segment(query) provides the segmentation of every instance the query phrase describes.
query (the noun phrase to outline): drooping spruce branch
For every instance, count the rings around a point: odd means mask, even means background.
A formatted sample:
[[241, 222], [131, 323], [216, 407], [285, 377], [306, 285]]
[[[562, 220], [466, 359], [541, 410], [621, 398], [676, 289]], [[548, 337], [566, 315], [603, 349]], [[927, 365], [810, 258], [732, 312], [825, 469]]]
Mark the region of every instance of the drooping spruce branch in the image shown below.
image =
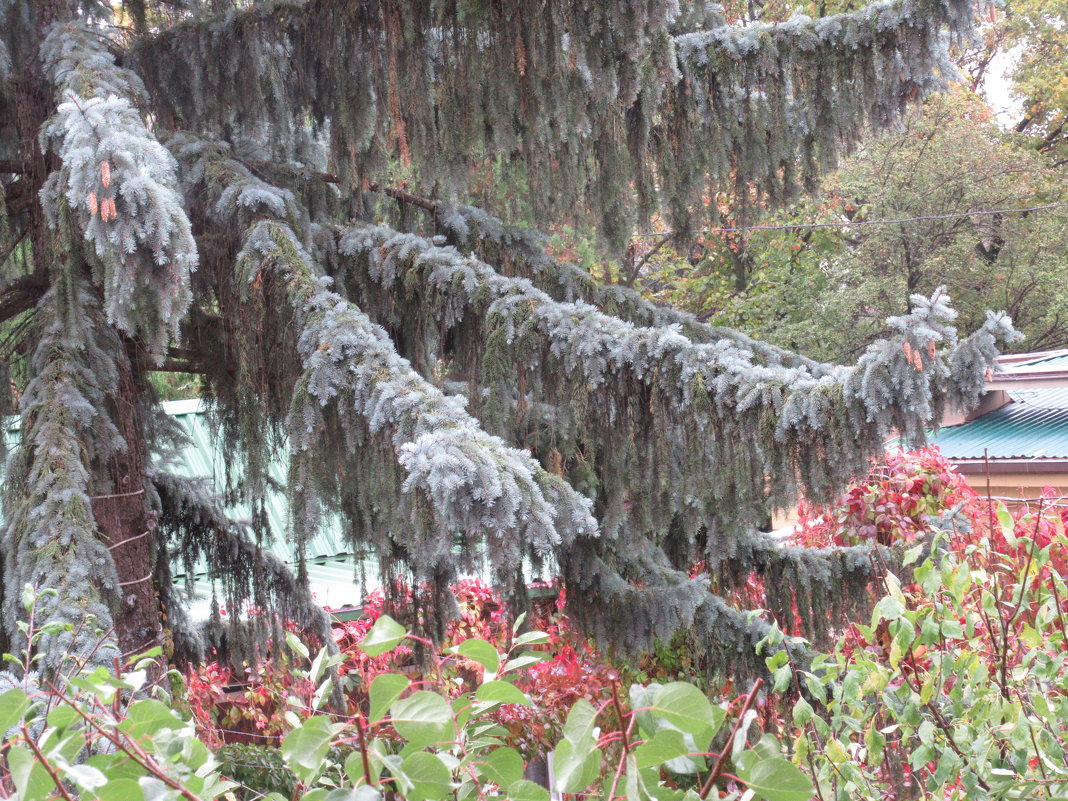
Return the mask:
[[[708, 557], [717, 585], [728, 591], [755, 570], [774, 582], [768, 605], [788, 624], [794, 607], [815, 634], [862, 602], [868, 575], [867, 557], [845, 550], [814, 552], [777, 548], [747, 529], [730, 503], [686, 506], [690, 498], [719, 498], [751, 492], [750, 526], [765, 502], [766, 463], [781, 457], [793, 470], [795, 454], [775, 440], [778, 418], [771, 421], [770, 456], [761, 452], [737, 407], [762, 384], [773, 384], [779, 394], [761, 402], [776, 415], [786, 414], [815, 388], [836, 382], [827, 395], [851, 400], [837, 416], [818, 405], [782, 428], [796, 431], [795, 448], [812, 447], [814, 421], [847, 427], [843, 446], [858, 463], [877, 450], [886, 427], [913, 414], [913, 431], [951, 391], [946, 364], [967, 355], [980, 383], [993, 355], [994, 334], [1012, 335], [999, 318], [977, 336], [958, 343], [944, 299], [917, 299], [918, 311], [897, 323], [903, 338], [882, 344], [853, 369], [818, 365], [825, 375], [781, 364], [788, 354], [751, 350], [737, 337], [714, 343], [692, 343], [673, 329], [644, 328], [610, 317], [586, 304], [557, 302], [524, 279], [504, 277], [479, 260], [414, 236], [366, 224], [331, 232], [311, 225], [307, 240], [349, 292], [389, 325], [395, 342], [406, 343], [421, 370], [431, 374], [437, 359], [448, 360], [459, 377], [468, 359], [477, 366], [499, 346], [496, 372], [474, 372], [474, 408], [485, 425], [490, 404], [511, 404], [565, 447], [568, 440], [586, 449], [572, 465], [554, 460], [544, 440], [502, 424], [501, 433], [535, 449], [548, 466], [597, 497], [607, 539], [577, 535], [546, 539], [540, 530], [489, 547], [492, 564], [520, 564], [525, 537], [553, 553], [590, 629], [622, 648], [637, 650], [684, 627], [694, 627], [711, 663], [757, 672], [760, 662], [746, 649], [762, 637], [767, 625], [709, 592], [708, 577], [691, 578], [678, 565]], [[419, 430], [396, 425], [396, 387], [430, 386], [393, 352], [394, 344], [351, 303], [314, 280], [314, 260], [280, 216], [299, 226], [307, 218], [292, 194], [265, 183], [221, 146], [173, 141], [198, 186], [207, 185], [215, 219], [274, 219], [254, 223], [239, 261], [248, 309], [290, 309], [283, 318], [244, 317], [254, 330], [295, 330], [300, 363], [268, 366], [280, 372], [265, 387], [297, 382], [288, 434], [297, 451], [293, 472], [294, 510], [311, 533], [323, 509], [340, 510], [352, 521], [360, 549], [370, 543], [389, 569], [399, 567], [440, 586], [457, 562], [450, 533], [458, 531], [472, 553], [481, 548], [478, 539], [465, 533], [487, 524], [457, 517], [442, 526], [429, 518], [439, 509], [463, 505], [472, 487], [458, 483], [424, 510], [409, 505], [395, 453], [370, 447], [384, 427], [402, 452]], [[729, 453], [752, 459], [749, 475], [732, 468], [694, 470], [683, 461], [690, 448], [716, 448], [695, 421], [724, 441], [744, 443]], [[681, 390], [662, 366], [676, 363], [707, 376], [703, 393]], [[381, 497], [404, 498], [404, 514], [437, 534], [397, 536], [405, 522], [381, 505]], [[383, 381], [390, 404], [379, 418], [358, 399], [369, 396], [367, 376]], [[893, 406], [879, 390], [898, 380], [913, 394], [909, 411]], [[836, 487], [850, 475], [841, 464], [822, 465], [824, 480]], [[648, 409], [644, 382], [663, 382], [663, 399]], [[424, 395], [404, 390], [409, 411], [427, 408]], [[533, 365], [546, 374], [524, 383], [514, 375]], [[575, 401], [579, 391], [601, 391], [594, 401]], [[442, 473], [421, 484], [425, 491]], [[926, 344], [939, 342], [933, 357]]]
[[[995, 341], [1016, 336], [1004, 316], [993, 316], [977, 334], [958, 341], [946, 295], [913, 298], [914, 312], [890, 322], [900, 336], [874, 345], [854, 367], [838, 367], [817, 378], [805, 368], [764, 363], [736, 339], [694, 344], [674, 326], [642, 327], [611, 317], [589, 304], [557, 302], [526, 279], [503, 276], [486, 263], [420, 237], [364, 224], [343, 229], [338, 240], [339, 265], [334, 273], [347, 277], [350, 291], [403, 342], [414, 343], [409, 354], [424, 372], [431, 370], [435, 359], [452, 359], [454, 369], [480, 389], [471, 399], [484, 423], [499, 432], [510, 431], [531, 400], [557, 407], [583, 438], [567, 455], [593, 467], [599, 487], [599, 514], [607, 530], [627, 523], [662, 536], [678, 516], [689, 530], [743, 528], [758, 524], [768, 507], [792, 503], [799, 488], [816, 498], [827, 497], [864, 468], [893, 429], [918, 442], [947, 405], [970, 409], [996, 356]], [[538, 431], [526, 443], [544, 455], [555, 432]], [[731, 535], [716, 533], [709, 541], [709, 557], [715, 559]], [[423, 309], [426, 317], [408, 314], [410, 308]]]
[[142, 337], [151, 352], [160, 358], [169, 339], [175, 335], [191, 299], [189, 278], [197, 263], [196, 244], [177, 189], [174, 158], [150, 133], [135, 103], [145, 102], [143, 85], [133, 72], [117, 67], [99, 25], [103, 20], [81, 15], [66, 23], [57, 23], [42, 45], [42, 58], [59, 100], [57, 114], [42, 134], [42, 147], [54, 140], [62, 164], [44, 189], [43, 199], [53, 219], [60, 215], [59, 204], [67, 204], [92, 247], [94, 279], [104, 290], [104, 309], [110, 322], [129, 335]]
[[[559, 543], [597, 530], [586, 501], [557, 477], [544, 472], [530, 456], [483, 432], [458, 398], [447, 396], [419, 376], [395, 351], [390, 340], [360, 310], [317, 280], [310, 259], [284, 223], [263, 221], [254, 227], [238, 260], [241, 277], [249, 284], [276, 279], [301, 334], [297, 343], [304, 369], [295, 386], [288, 427], [296, 481], [294, 512], [298, 532], [310, 533], [305, 524], [318, 522], [314, 510], [316, 493], [339, 494], [337, 474], [331, 468], [369, 457], [383, 467], [381, 455], [372, 455], [387, 443], [386, 459], [397, 461], [404, 474], [393, 508], [385, 508], [373, 488], [361, 488], [363, 521], [371, 532], [390, 533], [393, 543], [381, 542], [385, 550], [402, 546], [416, 575], [430, 576], [454, 562], [452, 533], [484, 540], [493, 564], [515, 568], [529, 548], [546, 555]], [[338, 439], [347, 445], [335, 464]], [[369, 478], [375, 472], [364, 469], [353, 472]], [[385, 439], [373, 447], [366, 439]]]
[[[606, 648], [625, 655], [646, 651], [654, 642], [671, 643], [675, 635], [685, 632], [688, 652], [711, 673], [730, 676], [740, 681], [766, 675], [765, 654], [758, 654], [754, 647], [767, 636], [771, 625], [762, 614], [737, 608], [709, 588], [708, 575], [691, 575], [670, 565], [663, 552], [644, 538], [624, 537], [614, 541], [581, 540], [560, 557], [569, 597], [567, 612]], [[866, 575], [848, 576], [853, 586], [835, 588], [836, 595], [861, 593], [868, 583]], [[810, 587], [805, 569], [795, 575], [803, 580], [795, 587], [785, 588], [786, 595], [796, 588], [803, 605]], [[837, 622], [826, 614], [839, 610], [828, 605], [818, 610], [815, 624], [824, 629]], [[820, 565], [816, 558], [809, 563], [819, 574], [833, 572], [836, 559]], [[804, 665], [811, 656], [807, 649], [789, 645], [795, 659]]]
[[[180, 566], [188, 578], [202, 571], [221, 588], [228, 613], [225, 624], [215, 615], [203, 631], [180, 629], [175, 639], [176, 653], [187, 662], [200, 658], [212, 647], [228, 653], [231, 659], [256, 660], [284, 643], [284, 622], [295, 624], [301, 632], [316, 637], [323, 646], [334, 647], [328, 617], [312, 596], [306, 581], [259, 543], [250, 527], [227, 517], [208, 479], [193, 479], [159, 472], [152, 478], [160, 505], [159, 528], [172, 555], [159, 561], [168, 564], [168, 579]], [[183, 603], [172, 590], [172, 581], [159, 582], [172, 595], [168, 608], [179, 614]]]
[[67, 657], [90, 658], [93, 664], [110, 666], [118, 651], [112, 638], [99, 642], [98, 629], [109, 634], [120, 588], [113, 559], [99, 537], [91, 503], [93, 462], [124, 446], [105, 409], [105, 388], [118, 380], [111, 354], [115, 343], [101, 342], [110, 335], [84, 286], [63, 281], [43, 297], [34, 320], [41, 333], [29, 365], [30, 380], [20, 401], [21, 443], [14, 452], [5, 474], [4, 526], [2, 538], [5, 597], [4, 650], [14, 652], [21, 648], [16, 622], [26, 615], [20, 606], [21, 588], [26, 584], [57, 593], [38, 600], [37, 619], [47, 633], [40, 643], [41, 668], [47, 675], [59, 671]]
[[808, 187], [869, 129], [893, 124], [907, 104], [942, 84], [947, 68], [943, 31], [964, 37], [972, 28], [973, 4], [968, 0], [894, 0], [817, 20], [799, 16], [779, 25], [724, 26], [673, 36], [669, 32], [677, 11], [674, 3], [621, 0], [597, 4], [538, 0], [511, 14], [492, 4], [475, 8], [437, 0], [384, 0], [357, 4], [312, 0], [255, 4], [226, 16], [193, 19], [138, 42], [132, 60], [148, 84], [160, 115], [197, 130], [260, 145], [275, 159], [301, 158], [307, 142], [301, 131], [308, 115], [329, 129], [329, 148], [342, 180], [356, 186], [367, 176], [384, 174], [391, 158], [410, 164], [420, 183], [442, 187], [444, 197], [461, 196], [475, 176], [471, 154], [511, 159], [530, 193], [539, 220], [591, 209], [608, 241], [622, 246], [635, 219], [663, 209], [675, 230], [688, 230], [708, 188], [781, 202]]
[[[291, 346], [291, 353], [258, 368], [276, 374], [263, 384], [286, 394], [289, 409], [285, 425], [293, 460], [290, 476], [294, 526], [300, 540], [314, 533], [324, 499], [350, 517], [353, 538], [375, 542], [384, 560], [397, 553], [416, 576], [428, 578], [454, 569], [454, 537], [470, 538], [470, 545], [483, 544], [491, 563], [512, 577], [526, 554], [547, 555], [560, 542], [597, 532], [588, 501], [557, 476], [545, 471], [527, 453], [485, 433], [458, 397], [445, 395], [397, 355], [392, 341], [353, 304], [328, 288], [328, 281], [318, 277], [313, 258], [289, 227], [303, 218], [290, 193], [269, 185], [232, 158], [225, 147], [186, 139], [173, 142], [185, 161], [195, 159], [187, 174], [207, 185], [217, 219], [255, 219], [236, 259], [246, 321], [253, 323], [260, 314], [272, 314], [270, 324], [248, 326]], [[344, 475], [382, 483], [378, 486], [338, 481]], [[256, 358], [252, 351], [235, 346], [232, 350]]]
[[568, 302], [581, 301], [591, 304], [607, 314], [641, 326], [677, 325], [687, 338], [698, 343], [705, 343], [730, 340], [751, 351], [761, 364], [774, 364], [804, 369], [819, 378], [833, 370], [834, 365], [824, 364], [774, 345], [756, 340], [737, 330], [709, 325], [692, 314], [653, 303], [631, 288], [599, 281], [579, 266], [550, 256], [545, 249], [547, 237], [538, 231], [509, 224], [482, 209], [468, 205], [445, 204], [434, 207], [434, 219], [439, 230], [460, 252], [474, 252], [482, 261], [494, 265], [499, 272], [530, 279], [533, 284], [556, 300]]

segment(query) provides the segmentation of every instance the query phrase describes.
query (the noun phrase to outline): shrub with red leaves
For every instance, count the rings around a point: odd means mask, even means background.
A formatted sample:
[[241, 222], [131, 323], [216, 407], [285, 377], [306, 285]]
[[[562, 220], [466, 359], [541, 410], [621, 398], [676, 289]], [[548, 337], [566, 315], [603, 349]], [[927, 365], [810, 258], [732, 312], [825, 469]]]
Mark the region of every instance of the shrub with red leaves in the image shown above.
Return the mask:
[[804, 546], [854, 545], [871, 540], [883, 545], [901, 542], [910, 542], [929, 531], [928, 518], [950, 509], [962, 502], [978, 511], [979, 496], [935, 446], [911, 451], [896, 449], [888, 452], [882, 464], [876, 466], [864, 479], [855, 481], [835, 503], [824, 508], [803, 500], [799, 505], [799, 519], [795, 526], [795, 542]]

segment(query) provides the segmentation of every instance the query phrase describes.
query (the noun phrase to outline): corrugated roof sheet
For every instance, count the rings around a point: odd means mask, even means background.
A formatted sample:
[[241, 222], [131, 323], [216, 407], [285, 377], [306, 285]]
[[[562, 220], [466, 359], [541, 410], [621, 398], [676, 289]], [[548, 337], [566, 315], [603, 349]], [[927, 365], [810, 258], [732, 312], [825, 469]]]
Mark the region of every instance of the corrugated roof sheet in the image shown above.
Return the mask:
[[[356, 581], [360, 563], [347, 541], [342, 521], [337, 517], [325, 519], [320, 531], [306, 546], [308, 582], [314, 595], [322, 606], [334, 608], [362, 603], [364, 594], [380, 587], [376, 559], [367, 557], [363, 563], [366, 583]], [[188, 436], [188, 442], [168, 469], [181, 476], [212, 479], [216, 487], [222, 487], [226, 478], [227, 459], [230, 452], [213, 427], [209, 412], [199, 399], [163, 402], [162, 408], [179, 423]], [[272, 538], [266, 545], [275, 556], [295, 568], [297, 561], [296, 545], [288, 537], [288, 504], [285, 492], [270, 492], [267, 498], [266, 512]], [[213, 587], [206, 575], [206, 566], [200, 565], [193, 571], [192, 592], [187, 594], [191, 616], [202, 619], [209, 613]], [[284, 455], [269, 467], [270, 476], [282, 487], [288, 479]], [[9, 448], [17, 447], [19, 439], [18, 418], [12, 418], [6, 427], [6, 440]], [[227, 506], [226, 513], [234, 520], [248, 519], [252, 510], [246, 505]], [[186, 585], [185, 575], [177, 575], [176, 582], [183, 591]]]
[[[182, 451], [177, 462], [170, 468], [177, 474], [189, 477], [204, 477], [212, 479], [218, 488], [225, 482], [229, 450], [218, 438], [211, 424], [209, 415], [199, 400], [164, 402], [163, 409], [180, 424], [189, 438], [189, 443]], [[293, 543], [287, 541], [288, 523], [288, 504], [284, 493], [273, 492], [268, 494], [266, 511], [273, 539], [268, 545], [272, 553], [286, 561], [292, 561], [294, 553]], [[350, 552], [340, 521], [336, 519], [325, 524], [316, 537], [308, 543], [306, 552], [309, 559], [342, 555]], [[287, 483], [287, 470], [284, 459], [278, 459], [269, 467], [270, 477], [282, 487]], [[251, 513], [249, 506], [233, 505], [226, 510], [233, 519], [248, 519]]]
[[[1068, 458], [1068, 388], [1019, 390], [1012, 393], [1013, 401], [1000, 409], [960, 425], [943, 429], [930, 439], [948, 459], [983, 459], [985, 454], [989, 459], [1025, 459]], [[1068, 369], [1068, 355], [1053, 358], [1064, 360], [1064, 366], [1054, 369]]]
[[[340, 519], [327, 522], [307, 546], [309, 586], [322, 606], [336, 607], [362, 602], [363, 588], [353, 580], [359, 563], [346, 542]], [[188, 436], [188, 442], [168, 469], [182, 476], [211, 479], [218, 488], [225, 482], [228, 450], [213, 430], [208, 412], [199, 399], [162, 403], [164, 410], [178, 422]], [[268, 494], [266, 511], [272, 538], [266, 545], [275, 556], [294, 567], [297, 561], [295, 544], [288, 539], [288, 504], [284, 493], [274, 492]], [[193, 592], [188, 596], [193, 617], [207, 616], [213, 588], [206, 578], [206, 567], [200, 566], [194, 573]], [[19, 439], [18, 419], [10, 420], [5, 432], [8, 448], [17, 447]], [[284, 458], [270, 466], [270, 476], [283, 487], [287, 479]], [[246, 505], [231, 505], [225, 510], [232, 519], [248, 519], [252, 510]], [[377, 587], [377, 574], [372, 561], [367, 560], [367, 591]], [[184, 589], [186, 577], [178, 575], [175, 582]]]
[[1013, 360], [1009, 363], [1002, 365], [1001, 372], [1012, 373], [1029, 373], [1056, 372], [1068, 370], [1068, 349], [1059, 350], [1046, 352], [1029, 359], [1025, 359], [1018, 361]]

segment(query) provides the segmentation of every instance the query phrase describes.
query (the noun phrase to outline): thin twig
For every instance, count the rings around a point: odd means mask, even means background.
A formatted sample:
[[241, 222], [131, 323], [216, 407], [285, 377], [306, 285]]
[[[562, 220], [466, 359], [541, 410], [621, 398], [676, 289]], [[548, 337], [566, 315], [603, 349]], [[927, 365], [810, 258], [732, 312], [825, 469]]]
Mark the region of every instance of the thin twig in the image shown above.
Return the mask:
[[364, 776], [366, 781], [369, 786], [373, 786], [371, 767], [367, 747], [365, 729], [362, 714], [358, 714], [355, 718], [355, 724], [357, 731], [361, 754]]
[[739, 712], [739, 716], [734, 724], [723, 749], [712, 770], [698, 794], [701, 799], [706, 799], [712, 788], [714, 782], [722, 773], [728, 754], [732, 750], [731, 746], [744, 719], [748, 710], [753, 706], [758, 692], [764, 684], [763, 678], [757, 678], [747, 696]]
[[93, 729], [146, 770], [151, 773], [173, 789], [177, 791], [188, 801], [205, 801], [201, 797], [194, 793], [167, 773], [142, 749], [131, 738], [127, 744], [118, 737], [110, 732], [97, 721], [80, 708], [75, 701], [64, 693], [50, 681], [46, 679], [45, 683], [60, 699], [69, 706]]
[[74, 799], [64, 785], [60, 777], [51, 764], [47, 759], [31, 736], [27, 726], [24, 722], [21, 727], [25, 740], [27, 744], [33, 752], [38, 763], [45, 769], [60, 793], [66, 801], [74, 801]]

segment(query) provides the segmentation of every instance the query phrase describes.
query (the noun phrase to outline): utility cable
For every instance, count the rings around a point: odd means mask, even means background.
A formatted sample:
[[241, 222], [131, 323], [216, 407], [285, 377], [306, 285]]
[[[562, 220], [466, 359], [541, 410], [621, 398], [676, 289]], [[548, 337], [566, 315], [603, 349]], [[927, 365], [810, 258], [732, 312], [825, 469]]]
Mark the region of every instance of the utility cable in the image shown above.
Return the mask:
[[[1032, 212], [1060, 208], [1068, 208], [1068, 203], [1054, 203], [1023, 208], [1011, 208], [980, 210], [949, 214], [927, 215], [890, 219], [886, 219], [807, 223], [771, 225], [735, 226], [702, 229], [692, 232], [697, 234], [712, 233], [736, 233], [754, 231], [797, 230], [824, 228], [837, 228], [897, 224], [911, 222], [956, 219], [978, 216]], [[673, 237], [676, 232], [649, 232], [632, 234], [632, 238]]]

